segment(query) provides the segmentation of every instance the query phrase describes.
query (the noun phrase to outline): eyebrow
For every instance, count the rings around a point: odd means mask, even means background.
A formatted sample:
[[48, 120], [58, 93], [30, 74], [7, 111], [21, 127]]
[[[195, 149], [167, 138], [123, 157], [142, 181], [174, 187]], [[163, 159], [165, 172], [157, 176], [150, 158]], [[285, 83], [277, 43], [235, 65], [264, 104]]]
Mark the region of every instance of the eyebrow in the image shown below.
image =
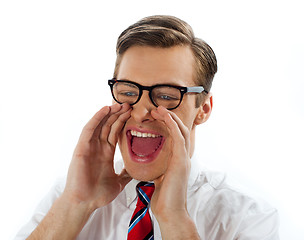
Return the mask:
[[126, 85], [133, 88], [137, 89], [138, 87], [135, 85], [131, 83], [125, 82], [120, 82], [120, 84]]
[[[150, 86], [161, 85], [167, 85], [179, 87], [183, 87], [182, 85], [176, 84], [174, 81], [173, 83], [169, 82], [158, 82], [160, 83], [156, 83]], [[139, 83], [136, 82], [127, 78], [116, 78], [117, 80], [124, 81], [129, 81], [134, 83], [139, 84]], [[126, 83], [125, 83], [126, 85], [128, 84]], [[140, 84], [141, 85], [143, 86], [144, 85]]]

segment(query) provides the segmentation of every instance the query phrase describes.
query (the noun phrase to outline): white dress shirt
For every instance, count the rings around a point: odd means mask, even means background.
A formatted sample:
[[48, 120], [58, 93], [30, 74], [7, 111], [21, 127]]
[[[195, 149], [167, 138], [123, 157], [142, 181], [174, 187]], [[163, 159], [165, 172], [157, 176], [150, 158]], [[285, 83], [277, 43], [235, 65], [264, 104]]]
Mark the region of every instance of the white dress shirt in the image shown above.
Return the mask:
[[[187, 208], [189, 213], [197, 228], [197, 230], [202, 240], [278, 240], [278, 218], [277, 211], [263, 202], [259, 202], [250, 197], [239, 192], [233, 189], [225, 183], [225, 175], [221, 173], [202, 171], [197, 163], [197, 157], [193, 156], [191, 160], [192, 165], [188, 183]], [[79, 240], [118, 240], [127, 239], [127, 234], [129, 222], [136, 206], [137, 199], [135, 187], [139, 181], [132, 180], [118, 196], [108, 205], [93, 212], [88, 221], [77, 238]], [[57, 183], [45, 198], [41, 202], [38, 206], [32, 218], [19, 232], [14, 240], [22, 240], [26, 239], [44, 217], [52, 205], [55, 200], [63, 191], [65, 182], [62, 181]], [[160, 229], [156, 220], [150, 209], [150, 213], [154, 227], [154, 240], [162, 239]], [[122, 161], [116, 164], [116, 169], [119, 173], [123, 166]]]

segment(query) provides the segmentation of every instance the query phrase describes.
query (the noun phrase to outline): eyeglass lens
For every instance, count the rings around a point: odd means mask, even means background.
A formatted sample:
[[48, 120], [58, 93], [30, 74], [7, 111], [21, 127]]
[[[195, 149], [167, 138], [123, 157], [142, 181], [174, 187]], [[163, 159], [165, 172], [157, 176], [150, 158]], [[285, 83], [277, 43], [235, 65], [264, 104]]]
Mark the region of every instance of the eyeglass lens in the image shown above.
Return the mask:
[[[175, 108], [180, 102], [181, 97], [181, 93], [180, 90], [173, 87], [165, 86], [160, 86], [153, 88], [153, 89], [151, 93], [152, 101], [158, 106], [162, 106], [169, 109], [171, 108]], [[140, 95], [140, 89], [135, 85], [131, 83], [121, 82], [116, 82], [113, 87], [113, 93], [114, 97], [117, 101], [121, 103], [125, 103], [134, 104], [138, 99]]]

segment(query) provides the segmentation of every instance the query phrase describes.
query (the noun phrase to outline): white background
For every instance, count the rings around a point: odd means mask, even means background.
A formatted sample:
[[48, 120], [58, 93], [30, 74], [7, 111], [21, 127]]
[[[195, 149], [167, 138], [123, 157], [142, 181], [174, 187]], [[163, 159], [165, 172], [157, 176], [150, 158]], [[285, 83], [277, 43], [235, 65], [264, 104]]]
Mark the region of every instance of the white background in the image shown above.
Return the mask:
[[57, 178], [66, 174], [73, 150], [83, 126], [100, 107], [111, 104], [111, 98], [106, 80], [112, 77], [115, 58], [115, 47], [116, 39], [122, 30], [144, 16], [158, 14], [174, 15], [188, 22], [193, 28], [196, 34], [210, 44], [217, 55], [219, 70], [213, 84], [214, 108], [210, 120], [198, 129], [197, 149], [204, 157], [202, 164], [208, 168], [227, 172], [233, 182], [241, 188], [266, 200], [279, 210], [281, 225], [281, 239], [304, 240], [303, 220], [304, 210], [303, 176], [304, 90], [303, 58], [304, 54], [303, 11], [300, 1], [261, 1], [226, 1], [113, 1], [15, 1], [1, 0], [0, 5], [0, 186], [1, 191], [0, 218], [1, 239], [12, 239], [20, 227], [28, 220], [36, 205], [47, 192]]

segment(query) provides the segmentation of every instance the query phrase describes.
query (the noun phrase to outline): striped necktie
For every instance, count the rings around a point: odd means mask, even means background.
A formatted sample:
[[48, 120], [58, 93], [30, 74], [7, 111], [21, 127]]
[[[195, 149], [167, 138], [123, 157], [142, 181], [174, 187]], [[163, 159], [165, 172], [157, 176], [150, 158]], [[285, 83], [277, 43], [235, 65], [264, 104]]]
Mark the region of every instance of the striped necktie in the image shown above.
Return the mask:
[[155, 188], [153, 183], [143, 182], [141, 182], [137, 184], [136, 189], [138, 197], [136, 208], [133, 214], [129, 225], [128, 232], [128, 236], [127, 240], [152, 240], [154, 239], [153, 228], [151, 220], [149, 213], [148, 203], [149, 205], [149, 203]]

